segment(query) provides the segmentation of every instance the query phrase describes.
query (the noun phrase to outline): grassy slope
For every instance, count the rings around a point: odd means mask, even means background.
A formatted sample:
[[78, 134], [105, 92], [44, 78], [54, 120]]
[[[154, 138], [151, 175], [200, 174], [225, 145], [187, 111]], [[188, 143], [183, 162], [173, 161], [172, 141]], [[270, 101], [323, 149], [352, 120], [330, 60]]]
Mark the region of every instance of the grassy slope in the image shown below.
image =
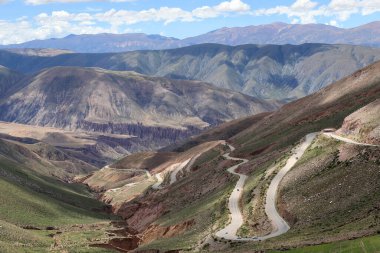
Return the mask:
[[[32, 169], [27, 166], [36, 165], [35, 161], [28, 163], [28, 156], [21, 157], [21, 154], [13, 150], [19, 161], [0, 155], [0, 252], [46, 252], [54, 243], [54, 239], [48, 234], [55, 233], [44, 229], [50, 225], [64, 232], [68, 236], [72, 233], [70, 227], [76, 224], [90, 224], [109, 223], [111, 217], [101, 211], [104, 205], [93, 198], [86, 188], [82, 185], [65, 183], [45, 174], [38, 173], [35, 168]], [[76, 241], [69, 241], [61, 240], [65, 245], [62, 249], [69, 248], [76, 244], [81, 244], [83, 248], [87, 248], [87, 252], [105, 252], [107, 251], [94, 248], [88, 248], [89, 242], [78, 237]], [[33, 227], [43, 229], [41, 230], [27, 230], [20, 228], [26, 226]], [[99, 230], [103, 232], [103, 238], [105, 233], [104, 225], [100, 226]], [[90, 229], [83, 229], [83, 233], [92, 233]], [[99, 237], [99, 235], [94, 234], [94, 238]], [[49, 168], [45, 168], [41, 170], [44, 171]]]
[[380, 61], [343, 79], [327, 87], [316, 93], [298, 100], [284, 106], [279, 110], [252, 125], [252, 126], [231, 138], [231, 141], [238, 146], [234, 154], [241, 156], [253, 157], [259, 153], [265, 152], [269, 152], [289, 146], [297, 142], [308, 133], [318, 131], [327, 127], [340, 127], [345, 117], [360, 108], [370, 103], [380, 97], [380, 77], [379, 73], [380, 65]]
[[[142, 246], [138, 249], [155, 249], [166, 250], [177, 249], [194, 250], [194, 247], [201, 241], [203, 242], [209, 235], [214, 233], [217, 228], [223, 226], [228, 220], [227, 199], [235, 183], [235, 178], [230, 176], [226, 171], [226, 165], [216, 165], [223, 161], [219, 155], [221, 154], [220, 148], [224, 148], [219, 146], [206, 152], [204, 156], [200, 156], [193, 165], [193, 170], [192, 175], [184, 178], [172, 186], [172, 190], [161, 197], [163, 202], [171, 201], [170, 211], [165, 214], [155, 221], [155, 224], [164, 227], [174, 226], [185, 221], [194, 220], [195, 224], [185, 232], [170, 238], [161, 238]], [[210, 159], [206, 161], [204, 157], [209, 157]], [[207, 183], [206, 178], [211, 178]], [[200, 193], [207, 191], [207, 194]]]
[[[291, 218], [291, 225], [292, 229], [286, 237], [297, 240], [321, 242], [376, 233], [380, 228], [380, 219], [378, 213], [380, 206], [380, 180], [378, 170], [380, 159], [377, 148], [352, 146], [320, 136], [290, 173], [284, 178], [279, 194], [279, 200], [285, 204], [288, 214]], [[350, 158], [343, 157], [350, 153], [354, 156]]]
[[[380, 222], [378, 210], [380, 204], [379, 199], [380, 180], [378, 171], [380, 160], [378, 149], [373, 147], [354, 147], [325, 137], [320, 135], [292, 170], [286, 175], [281, 184], [279, 194], [279, 205], [281, 213], [291, 225], [291, 230], [282, 236], [259, 243], [253, 242], [233, 245], [222, 252], [246, 252], [250, 250], [290, 249], [304, 245], [324, 243], [355, 238], [369, 235], [380, 232]], [[310, 247], [290, 250], [289, 252], [377, 252], [380, 241], [379, 235], [372, 237], [365, 237], [361, 240], [337, 242]], [[340, 152], [344, 156], [348, 151], [353, 152], [353, 157], [340, 162], [338, 158]], [[253, 180], [255, 173], [248, 180]], [[284, 202], [287, 209], [284, 213]], [[368, 250], [363, 251], [363, 247]]]
[[[285, 252], [292, 253], [374, 253], [379, 252], [380, 246], [380, 235], [375, 235], [377, 236], [366, 237], [358, 239], [346, 241], [337, 242], [326, 244], [301, 248], [297, 249], [292, 249]], [[278, 253], [284, 251], [271, 251], [271, 253]]]
[[[240, 157], [247, 157], [253, 159], [250, 163], [255, 164], [263, 156], [273, 156], [273, 159], [280, 159], [278, 152], [282, 150], [288, 150], [303, 137], [308, 133], [322, 130], [327, 127], [340, 127], [345, 117], [351, 113], [380, 97], [380, 79], [378, 70], [380, 67], [380, 62], [376, 64], [357, 72], [346, 78], [315, 94], [297, 101], [285, 106], [279, 111], [266, 116], [258, 121], [254, 122], [247, 128], [229, 139], [237, 148], [233, 155]], [[290, 233], [280, 238], [273, 239], [259, 245], [256, 243], [249, 243], [233, 248], [232, 252], [244, 252], [255, 249], [267, 249], [284, 245], [298, 245], [303, 240], [307, 240], [307, 237], [302, 238], [302, 227], [294, 233]], [[351, 224], [347, 224], [342, 231], [355, 231], [359, 228], [364, 228], [372, 223], [373, 219], [369, 215], [367, 221], [365, 217], [366, 212], [365, 208], [356, 212], [365, 218]], [[253, 169], [247, 169], [245, 172], [252, 175], [248, 180], [248, 185], [255, 185], [257, 181], [253, 177], [262, 175], [259, 173], [254, 173]], [[182, 144], [182, 147], [192, 146], [194, 140], [190, 140], [188, 143]], [[363, 180], [359, 175], [346, 175], [354, 179]], [[335, 230], [334, 226], [338, 224], [332, 221], [328, 229]], [[308, 229], [310, 233], [318, 234], [318, 226], [313, 230]], [[245, 196], [253, 189], [245, 189]], [[366, 199], [368, 202], [374, 204], [374, 199]], [[266, 163], [267, 169], [269, 169], [271, 163]], [[218, 136], [219, 127], [214, 132]], [[367, 163], [361, 161], [356, 166]], [[195, 140], [201, 142], [201, 137]], [[228, 127], [222, 130], [228, 130]], [[363, 205], [361, 203], [356, 206]]]

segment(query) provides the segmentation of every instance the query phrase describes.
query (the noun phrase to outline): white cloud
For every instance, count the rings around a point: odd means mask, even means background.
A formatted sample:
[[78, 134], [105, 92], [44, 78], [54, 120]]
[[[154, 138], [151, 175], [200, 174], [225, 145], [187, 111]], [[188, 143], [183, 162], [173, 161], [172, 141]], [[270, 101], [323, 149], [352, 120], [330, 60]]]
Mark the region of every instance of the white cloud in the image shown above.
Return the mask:
[[331, 0], [327, 5], [321, 5], [311, 0], [296, 0], [292, 5], [288, 6], [278, 6], [271, 8], [255, 10], [252, 15], [262, 16], [263, 15], [285, 15], [292, 19], [292, 23], [315, 23], [318, 17], [333, 17], [334, 20], [345, 21], [349, 19], [353, 14], [369, 15], [380, 11], [380, 0]]
[[337, 27], [339, 26], [337, 21], [335, 20], [329, 20], [331, 21], [326, 24]]
[[[134, 31], [128, 26], [144, 22], [160, 22], [165, 24], [169, 24], [173, 22], [191, 22], [224, 16], [243, 15], [252, 15], [256, 16], [269, 15], [286, 15], [289, 19], [291, 23], [314, 23], [320, 18], [328, 18], [328, 24], [335, 26], [351, 17], [352, 14], [369, 15], [380, 11], [380, 0], [331, 0], [326, 4], [320, 4], [315, 0], [295, 0], [291, 5], [281, 5], [265, 9], [252, 10], [250, 6], [242, 0], [227, 0], [213, 6], [203, 6], [190, 10], [186, 10], [174, 7], [169, 7], [153, 8], [139, 11], [127, 10], [117, 10], [113, 9], [106, 11], [91, 9], [86, 9], [86, 11], [81, 13], [72, 13], [65, 11], [54, 11], [50, 13], [42, 13], [34, 17], [21, 17], [12, 21], [0, 20], [0, 44], [20, 43], [26, 41], [36, 39], [44, 39], [54, 37], [61, 37], [71, 34], [118, 33]], [[24, 0], [31, 4], [40, 4], [59, 1], [64, 2], [91, 1], [89, 0]], [[118, 0], [97, 0], [100, 1], [120, 1]]]
[[288, 6], [277, 6], [273, 8], [256, 10], [253, 14], [258, 16], [265, 15], [286, 15], [290, 18], [293, 18], [292, 22], [297, 21], [301, 23], [312, 23], [316, 22], [315, 17], [319, 15], [320, 11], [314, 8], [319, 4], [310, 0], [296, 0], [292, 5]]
[[215, 6], [204, 6], [194, 9], [192, 12], [193, 17], [203, 19], [208, 18], [212, 18], [217, 17], [223, 15], [227, 15], [231, 13], [246, 13], [250, 10], [250, 6], [247, 4], [239, 0], [233, 0], [229, 1], [226, 1], [219, 4]]
[[361, 13], [364, 15], [368, 15], [372, 14], [376, 12], [380, 12], [380, 0], [369, 0], [365, 1], [362, 1], [362, 8]]
[[309, 0], [298, 0], [292, 4], [290, 8], [294, 11], [307, 11], [312, 9], [318, 5], [318, 3], [317, 2], [313, 2]]
[[220, 3], [220, 4], [213, 7], [216, 11], [221, 12], [244, 12], [250, 10], [250, 6], [247, 4], [239, 0], [230, 0], [232, 1], [227, 1]]

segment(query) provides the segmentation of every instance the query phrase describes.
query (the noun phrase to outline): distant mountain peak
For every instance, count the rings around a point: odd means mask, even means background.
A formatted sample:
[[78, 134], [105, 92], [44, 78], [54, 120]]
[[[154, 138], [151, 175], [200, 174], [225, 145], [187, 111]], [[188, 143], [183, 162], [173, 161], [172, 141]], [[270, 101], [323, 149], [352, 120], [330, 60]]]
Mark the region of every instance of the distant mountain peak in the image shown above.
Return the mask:
[[373, 22], [349, 29], [341, 28], [325, 24], [289, 24], [281, 22], [276, 22], [268, 24], [253, 25], [242, 27], [223, 27], [198, 36], [181, 39], [163, 36], [158, 34], [131, 33], [117, 34], [106, 33], [96, 34], [83, 34], [79, 35], [71, 34], [63, 38], [59, 38], [42, 40], [35, 40], [19, 44], [0, 46], [0, 48], [44, 48], [65, 49], [76, 52], [89, 53], [121, 52], [139, 50], [157, 50], [177, 48], [196, 44], [211, 43], [230, 45], [257, 44], [278, 44], [282, 45], [287, 44], [319, 43], [334, 44], [348, 44], [373, 46], [380, 47], [380, 21]]

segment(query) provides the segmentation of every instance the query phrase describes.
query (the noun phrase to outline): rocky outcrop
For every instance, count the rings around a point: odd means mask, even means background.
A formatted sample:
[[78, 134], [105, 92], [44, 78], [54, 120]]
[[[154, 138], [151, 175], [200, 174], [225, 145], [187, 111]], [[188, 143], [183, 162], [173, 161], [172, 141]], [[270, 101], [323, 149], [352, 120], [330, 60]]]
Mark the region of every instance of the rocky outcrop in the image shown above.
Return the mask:
[[142, 243], [145, 244], [158, 239], [163, 238], [168, 238], [176, 236], [188, 230], [194, 225], [195, 225], [195, 221], [193, 220], [189, 220], [184, 222], [170, 226], [166, 226], [152, 225], [143, 233], [142, 238]]
[[361, 142], [371, 144], [380, 145], [380, 99], [378, 99], [373, 102], [356, 111], [344, 119], [343, 125], [337, 132], [342, 135], [350, 137]]

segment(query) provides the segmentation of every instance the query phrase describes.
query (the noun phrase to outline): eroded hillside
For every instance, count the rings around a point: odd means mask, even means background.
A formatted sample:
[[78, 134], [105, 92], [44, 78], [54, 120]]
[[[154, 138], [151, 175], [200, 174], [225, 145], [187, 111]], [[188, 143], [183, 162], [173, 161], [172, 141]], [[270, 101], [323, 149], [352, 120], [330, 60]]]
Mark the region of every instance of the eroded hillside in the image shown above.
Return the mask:
[[[190, 163], [191, 159], [180, 159], [176, 168], [164, 162], [155, 169], [149, 170], [150, 174], [142, 172], [136, 177], [132, 176], [123, 188], [134, 189], [136, 182], [142, 179], [151, 182], [138, 194], [117, 204], [117, 212], [125, 218], [129, 227], [141, 238], [137, 251], [152, 250], [177, 250], [231, 252], [248, 252], [254, 250], [284, 249], [339, 240], [345, 240], [377, 233], [380, 227], [377, 213], [378, 201], [378, 172], [380, 155], [378, 147], [358, 144], [336, 140], [320, 131], [326, 128], [339, 128], [355, 116], [361, 119], [360, 129], [376, 129], [378, 125], [379, 111], [376, 106], [380, 95], [380, 63], [375, 63], [311, 95], [286, 105], [276, 112], [259, 115], [230, 122], [208, 131], [179, 146], [172, 147], [172, 150], [187, 152], [198, 149], [213, 139], [226, 138], [228, 143], [237, 148], [232, 156], [247, 158], [247, 162], [236, 170], [247, 177], [239, 203], [244, 221], [238, 232], [239, 238], [252, 238], [245, 241], [229, 241], [215, 236], [214, 234], [229, 223], [228, 199], [238, 178], [225, 170], [240, 161], [234, 161], [223, 156], [229, 149], [223, 142], [207, 151], [204, 151]], [[255, 241], [255, 237], [269, 234], [274, 228], [266, 213], [265, 205], [268, 187], [275, 176], [293, 155], [293, 150], [302, 142], [305, 135], [314, 132], [320, 132], [301, 157], [295, 157], [295, 165], [281, 182], [278, 199], [276, 205], [282, 216], [290, 226], [290, 230], [285, 234], [261, 242]], [[167, 176], [163, 176], [159, 187], [154, 187], [160, 181], [158, 176], [160, 171], [168, 171]], [[119, 188], [108, 190], [103, 196], [112, 196]], [[363, 131], [353, 131], [350, 136], [360, 137]], [[113, 197], [102, 199], [112, 204]], [[378, 138], [375, 131], [368, 131]], [[121, 166], [115, 169], [119, 175]], [[368, 113], [359, 114], [363, 110]], [[162, 153], [167, 157], [169, 153]]]

